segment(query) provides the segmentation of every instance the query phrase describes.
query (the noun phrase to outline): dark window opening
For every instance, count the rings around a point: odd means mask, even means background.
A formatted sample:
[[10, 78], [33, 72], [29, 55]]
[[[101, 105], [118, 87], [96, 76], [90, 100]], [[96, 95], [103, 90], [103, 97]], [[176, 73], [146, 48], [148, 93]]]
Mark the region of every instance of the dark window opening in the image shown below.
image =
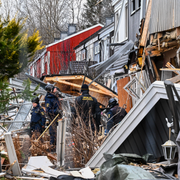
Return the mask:
[[134, 12], [135, 8], [135, 0], [132, 0], [132, 3], [133, 9], [132, 9]]

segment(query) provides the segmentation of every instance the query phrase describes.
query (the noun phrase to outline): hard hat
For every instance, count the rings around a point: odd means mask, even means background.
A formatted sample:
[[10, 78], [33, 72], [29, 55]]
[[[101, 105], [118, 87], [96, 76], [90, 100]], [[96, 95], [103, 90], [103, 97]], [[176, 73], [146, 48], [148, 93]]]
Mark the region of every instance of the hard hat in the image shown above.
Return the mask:
[[49, 84], [45, 86], [45, 90], [48, 92], [52, 92], [54, 88], [55, 87], [51, 84]]
[[115, 105], [119, 105], [118, 104], [115, 98], [110, 98], [109, 101], [108, 106], [111, 108], [115, 106]]

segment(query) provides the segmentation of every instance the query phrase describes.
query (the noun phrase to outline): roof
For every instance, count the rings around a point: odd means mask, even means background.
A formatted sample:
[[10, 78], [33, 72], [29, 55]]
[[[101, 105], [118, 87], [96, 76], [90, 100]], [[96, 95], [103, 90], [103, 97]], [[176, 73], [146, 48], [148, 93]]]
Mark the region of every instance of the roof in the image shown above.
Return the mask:
[[70, 61], [69, 66], [70, 72], [73, 74], [79, 74], [77, 73], [82, 74], [82, 72], [86, 71], [86, 64], [89, 66], [93, 65], [97, 63], [97, 61], [91, 61], [87, 62], [84, 60], [82, 61]]
[[[68, 76], [70, 77], [71, 76], [75, 76], [75, 75], [79, 76], [83, 76], [84, 78], [84, 74], [54, 74], [50, 75], [45, 75], [41, 77], [41, 80], [45, 81], [43, 80], [47, 77], [53, 77], [58, 76], [56, 77], [61, 76], [59, 77], [63, 76], [61, 77], [65, 76], [69, 77]], [[95, 81], [93, 82], [95, 82], [102, 86], [103, 87], [110, 91], [116, 95], [117, 95], [117, 93], [103, 84], [101, 82]], [[91, 80], [92, 80], [94, 79], [90, 79], [92, 78], [87, 75], [86, 77]]]
[[98, 36], [99, 32], [103, 29], [101, 29], [97, 31], [93, 34], [79, 43], [76, 47], [73, 48], [76, 49], [81, 46], [83, 45], [90, 40], [97, 36]]
[[130, 51], [133, 47], [134, 43], [131, 40], [129, 41], [124, 45], [120, 47], [118, 51], [114, 53], [110, 58], [105, 61], [102, 62], [102, 63], [95, 67], [95, 71], [96, 69], [97, 73], [99, 73], [105, 70], [105, 69], [107, 70], [115, 64], [119, 66], [120, 65], [121, 65], [120, 68], [124, 65], [127, 64], [128, 60], [129, 59], [125, 56], [124, 55], [128, 53], [126, 52], [130, 52]]
[[[92, 167], [99, 167], [105, 160], [103, 157], [103, 153], [107, 153], [107, 152], [111, 154], [117, 152], [122, 152], [123, 148], [130, 151], [130, 145], [132, 150], [140, 155], [142, 146], [144, 146], [145, 151], [148, 153], [152, 151], [159, 154], [162, 154], [162, 150], [160, 148], [161, 144], [165, 139], [168, 140], [168, 129], [164, 117], [172, 117], [169, 113], [170, 111], [167, 103], [161, 102], [161, 111], [153, 108], [161, 101], [167, 99], [167, 96], [164, 84], [164, 82], [160, 81], [155, 81], [146, 91], [129, 112], [120, 123], [109, 136], [101, 146], [96, 152], [86, 165]], [[143, 133], [145, 126], [148, 131], [153, 130], [149, 132], [150, 136], [146, 138], [144, 137]], [[153, 116], [148, 122], [147, 120], [148, 116], [153, 109], [156, 113]], [[176, 84], [175, 86], [179, 94], [180, 92], [180, 85]], [[135, 135], [139, 133], [139, 139], [136, 139]], [[141, 131], [138, 131], [138, 126], [141, 126]], [[162, 115], [162, 121], [159, 120]], [[142, 122], [145, 122], [145, 125], [143, 126]], [[135, 143], [139, 144], [139, 148]], [[159, 129], [161, 126], [161, 132]], [[120, 146], [120, 150], [118, 150]], [[147, 132], [144, 133], [146, 133], [147, 136]], [[126, 146], [123, 145], [126, 144]]]
[[96, 24], [98, 25], [93, 25], [95, 26], [90, 27], [78, 32], [66, 37], [66, 38], [60, 40], [50, 44], [46, 46], [46, 48], [54, 45], [66, 40], [78, 35], [85, 32], [90, 30], [94, 28], [99, 26], [104, 27], [102, 24]]
[[157, 32], [159, 32], [175, 28], [180, 26], [180, 13], [179, 9], [180, 5], [180, 1], [178, 0], [172, 0], [174, 1], [166, 0], [152, 0], [151, 18], [150, 19], [149, 26], [149, 30], [150, 34]]

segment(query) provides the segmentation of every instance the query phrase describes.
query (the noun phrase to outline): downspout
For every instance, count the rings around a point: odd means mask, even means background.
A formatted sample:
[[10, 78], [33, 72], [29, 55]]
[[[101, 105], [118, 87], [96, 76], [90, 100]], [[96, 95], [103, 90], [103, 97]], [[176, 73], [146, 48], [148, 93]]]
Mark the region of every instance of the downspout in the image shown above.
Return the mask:
[[179, 66], [180, 62], [179, 54], [180, 50], [180, 47], [179, 47], [176, 53], [178, 66]]
[[84, 48], [82, 49], [85, 49], [85, 60], [86, 72], [84, 73], [84, 77], [82, 82], [82, 86], [84, 84], [86, 76], [87, 76], [88, 72], [88, 68], [87, 55], [87, 49], [84, 43]]

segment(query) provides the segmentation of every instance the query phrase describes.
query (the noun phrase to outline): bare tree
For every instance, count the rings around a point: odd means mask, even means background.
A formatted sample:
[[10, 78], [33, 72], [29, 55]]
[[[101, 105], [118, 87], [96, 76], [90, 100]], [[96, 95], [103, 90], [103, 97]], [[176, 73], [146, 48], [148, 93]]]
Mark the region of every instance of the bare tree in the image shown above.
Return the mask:
[[12, 19], [15, 15], [17, 13], [15, 7], [14, 9], [15, 3], [13, 0], [7, 0], [9, 1], [5, 0], [1, 0], [0, 3], [0, 14], [2, 18], [6, 19], [10, 18], [8, 19]]
[[[61, 31], [66, 31], [69, 23], [79, 23], [80, 15], [81, 17], [81, 12], [82, 0], [50, 0], [52, 1], [46, 0], [15, 0], [14, 7], [13, 6], [14, 11], [18, 13], [18, 16], [23, 17], [27, 17], [26, 28], [29, 29], [29, 33], [32, 34], [35, 29], [39, 31], [41, 36], [44, 43], [44, 45], [54, 42], [54, 38], [59, 38], [60, 36]], [[5, 6], [9, 6], [7, 2]], [[7, 1], [5, 0], [1, 0], [5, 2]], [[10, 13], [8, 11], [6, 14]], [[7, 8], [7, 10], [11, 10], [9, 9]]]

